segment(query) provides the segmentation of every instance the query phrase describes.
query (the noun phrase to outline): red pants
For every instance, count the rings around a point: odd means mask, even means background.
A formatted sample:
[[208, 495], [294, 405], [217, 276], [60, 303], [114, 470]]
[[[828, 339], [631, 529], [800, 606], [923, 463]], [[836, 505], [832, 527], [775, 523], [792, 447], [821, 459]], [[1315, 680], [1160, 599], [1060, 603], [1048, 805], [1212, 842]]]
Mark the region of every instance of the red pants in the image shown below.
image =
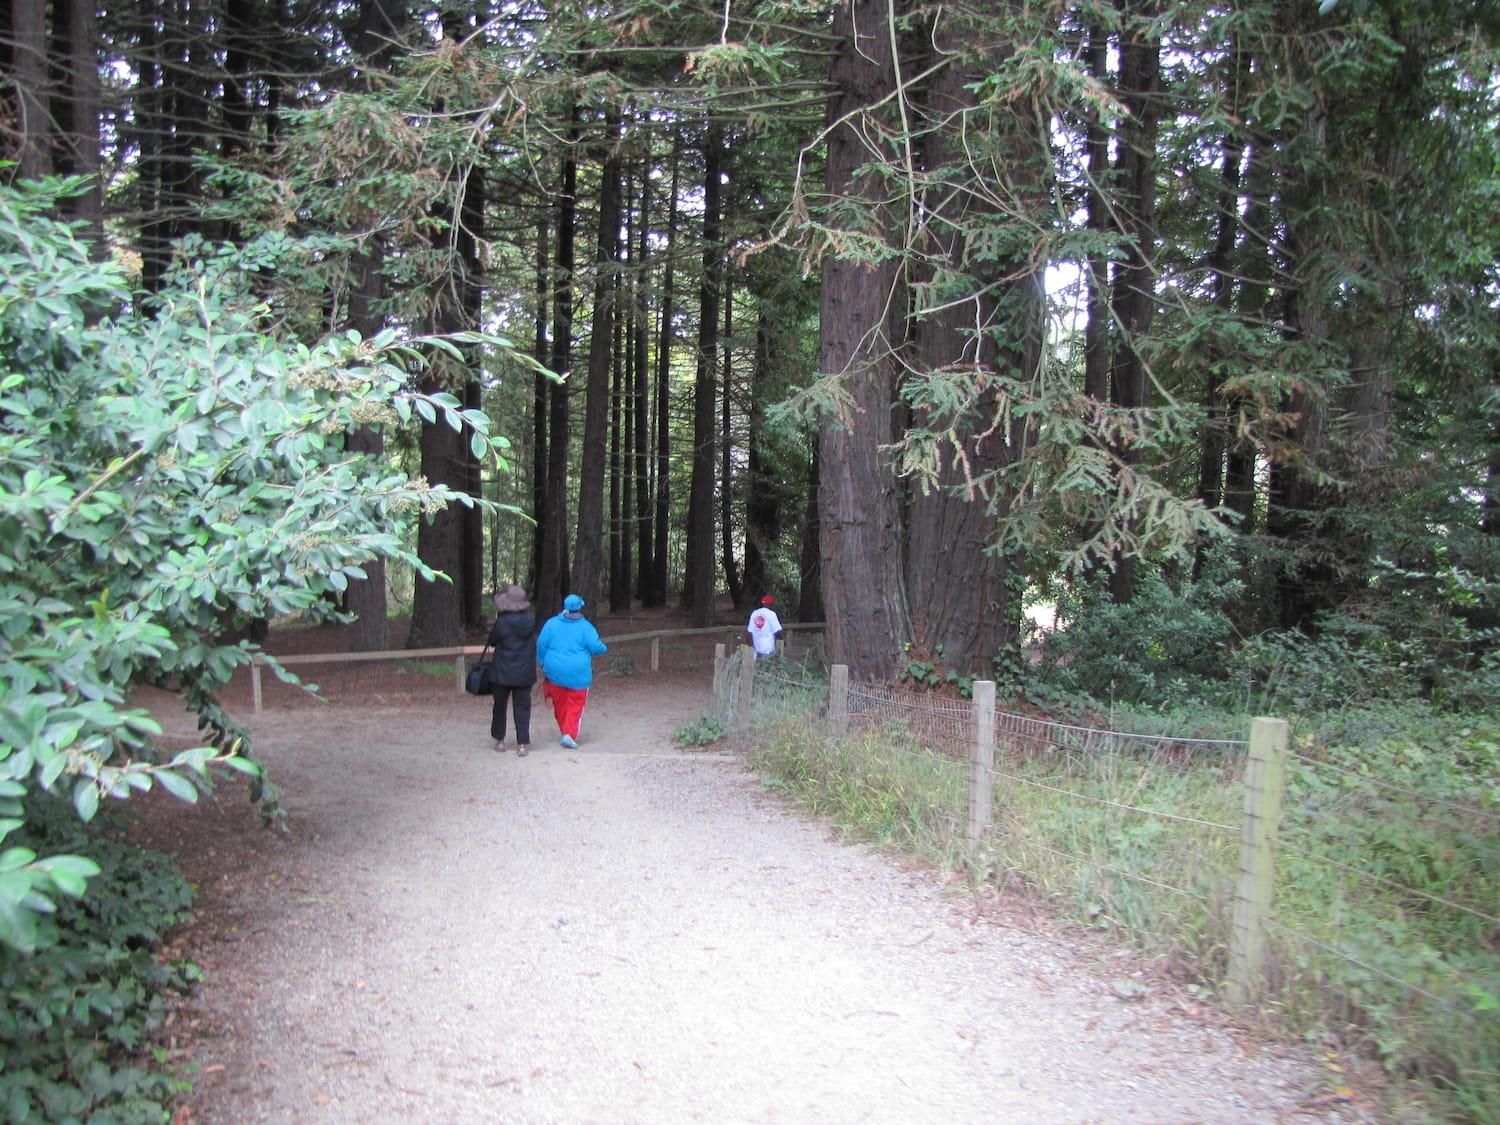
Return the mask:
[[572, 737], [576, 740], [579, 736], [581, 718], [588, 694], [588, 689], [571, 689], [547, 682], [543, 686], [543, 696], [552, 705], [557, 723], [561, 733]]

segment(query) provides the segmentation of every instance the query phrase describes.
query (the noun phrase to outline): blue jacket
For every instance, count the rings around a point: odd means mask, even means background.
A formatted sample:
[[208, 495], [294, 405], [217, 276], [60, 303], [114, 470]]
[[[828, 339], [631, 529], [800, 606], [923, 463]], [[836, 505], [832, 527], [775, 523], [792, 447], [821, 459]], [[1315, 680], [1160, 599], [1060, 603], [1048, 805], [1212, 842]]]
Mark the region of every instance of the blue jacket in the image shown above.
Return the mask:
[[607, 646], [602, 642], [594, 625], [582, 616], [572, 619], [561, 613], [545, 622], [537, 641], [537, 656], [547, 680], [561, 687], [578, 690], [587, 689], [592, 683], [592, 655], [607, 653]]

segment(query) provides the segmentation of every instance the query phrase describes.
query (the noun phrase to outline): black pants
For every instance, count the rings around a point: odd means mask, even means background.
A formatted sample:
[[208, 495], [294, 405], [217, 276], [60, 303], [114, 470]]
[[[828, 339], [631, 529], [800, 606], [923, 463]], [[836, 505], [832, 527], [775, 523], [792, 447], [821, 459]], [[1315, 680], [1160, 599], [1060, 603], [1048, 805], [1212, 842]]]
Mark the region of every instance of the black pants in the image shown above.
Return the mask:
[[491, 736], [495, 742], [504, 742], [506, 733], [506, 713], [507, 699], [510, 699], [518, 743], [524, 746], [530, 743], [530, 721], [532, 705], [532, 685], [496, 685], [493, 689], [493, 704], [491, 728]]

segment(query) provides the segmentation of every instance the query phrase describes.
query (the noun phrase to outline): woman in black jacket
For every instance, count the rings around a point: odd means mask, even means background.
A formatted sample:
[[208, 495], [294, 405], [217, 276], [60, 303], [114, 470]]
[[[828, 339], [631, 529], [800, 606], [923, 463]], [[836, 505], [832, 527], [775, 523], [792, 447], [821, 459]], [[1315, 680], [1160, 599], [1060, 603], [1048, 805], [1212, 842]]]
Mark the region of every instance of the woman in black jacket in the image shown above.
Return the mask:
[[504, 752], [507, 699], [511, 701], [518, 745], [517, 753], [521, 758], [529, 753], [532, 685], [536, 682], [536, 628], [525, 594], [519, 586], [513, 585], [503, 593], [496, 595], [494, 601], [498, 612], [490, 633], [489, 642], [493, 649], [493, 704], [491, 732], [496, 752]]

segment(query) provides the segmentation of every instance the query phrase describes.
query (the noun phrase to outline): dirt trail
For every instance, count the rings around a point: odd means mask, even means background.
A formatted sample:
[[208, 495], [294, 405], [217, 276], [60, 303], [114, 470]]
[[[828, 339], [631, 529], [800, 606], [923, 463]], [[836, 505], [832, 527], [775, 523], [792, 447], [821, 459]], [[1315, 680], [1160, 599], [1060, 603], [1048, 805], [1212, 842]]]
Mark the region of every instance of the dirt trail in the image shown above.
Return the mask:
[[704, 686], [645, 676], [599, 684], [590, 703], [580, 750], [559, 750], [550, 718], [538, 713], [531, 757], [494, 753], [486, 736], [487, 700], [366, 713], [331, 707], [261, 717], [256, 745], [287, 789], [288, 833], [260, 833], [237, 793], [161, 819], [203, 892], [189, 943], [209, 975], [181, 1022], [195, 1021], [184, 1042], [203, 1068], [189, 1120], [204, 1122], [1129, 1122], [1308, 1122], [1317, 1076], [1303, 1059], [1253, 1052], [1152, 998], [1126, 1003], [1057, 943], [977, 917], [962, 895], [865, 849], [833, 842], [828, 831], [771, 799], [731, 755], [678, 753], [669, 735], [703, 706]]

